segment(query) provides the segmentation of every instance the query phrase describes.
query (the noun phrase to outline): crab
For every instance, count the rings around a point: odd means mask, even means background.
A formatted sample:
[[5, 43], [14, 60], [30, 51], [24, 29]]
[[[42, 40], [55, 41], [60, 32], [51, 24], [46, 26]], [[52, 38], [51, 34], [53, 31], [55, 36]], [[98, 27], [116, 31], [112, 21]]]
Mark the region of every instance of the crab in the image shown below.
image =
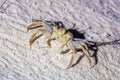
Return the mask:
[[65, 54], [66, 52], [67, 51], [63, 51], [63, 49], [66, 45], [68, 51], [71, 50], [72, 52], [71, 59], [69, 63], [70, 64], [68, 64], [66, 69], [68, 69], [72, 67], [72, 64], [74, 59], [74, 55], [75, 53], [78, 49], [82, 50], [83, 54], [83, 56], [86, 56], [89, 62], [90, 66], [92, 66], [90, 57], [88, 53], [88, 48], [86, 44], [87, 43], [89, 43], [85, 40], [77, 38], [74, 38], [72, 33], [68, 30], [63, 27], [62, 24], [58, 24], [58, 22], [52, 21], [46, 21], [42, 19], [41, 20], [37, 20], [35, 21], [27, 27], [27, 31], [28, 31], [32, 29], [36, 29], [36, 28], [38, 29], [34, 32], [29, 40], [30, 49], [32, 44], [33, 43], [37, 36], [36, 35], [40, 32], [42, 32], [42, 36], [43, 34], [46, 35], [47, 43], [49, 47], [51, 47], [51, 43], [49, 43], [53, 40], [57, 40], [61, 42], [62, 44], [60, 48], [61, 48], [61, 54]]

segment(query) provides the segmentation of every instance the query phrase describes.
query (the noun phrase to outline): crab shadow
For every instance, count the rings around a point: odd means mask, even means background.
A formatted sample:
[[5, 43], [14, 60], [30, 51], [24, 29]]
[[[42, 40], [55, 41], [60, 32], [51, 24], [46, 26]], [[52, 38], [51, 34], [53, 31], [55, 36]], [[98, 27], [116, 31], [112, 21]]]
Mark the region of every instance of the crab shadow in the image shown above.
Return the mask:
[[[120, 42], [117, 41], [120, 41], [120, 39], [117, 40], [111, 41], [110, 42], [94, 42], [94, 41], [88, 41], [89, 42], [89, 44], [88, 43], [85, 44], [88, 46], [88, 50], [89, 50], [88, 52], [90, 57], [93, 57], [95, 61], [94, 65], [92, 67], [94, 67], [98, 63], [98, 56], [97, 56], [99, 49], [100, 46], [105, 46], [106, 45], [120, 44]], [[85, 39], [85, 36], [84, 33], [81, 32], [76, 30], [76, 29], [68, 29], [68, 31], [70, 31], [72, 33], [74, 38], [80, 38], [80, 39]], [[78, 57], [77, 61], [72, 65], [73, 68], [75, 65], [77, 65], [81, 60], [84, 57], [84, 55], [82, 55]], [[77, 50], [77, 52], [81, 51], [81, 50]], [[90, 51], [92, 51], [90, 52]], [[92, 52], [92, 53], [91, 53]]]

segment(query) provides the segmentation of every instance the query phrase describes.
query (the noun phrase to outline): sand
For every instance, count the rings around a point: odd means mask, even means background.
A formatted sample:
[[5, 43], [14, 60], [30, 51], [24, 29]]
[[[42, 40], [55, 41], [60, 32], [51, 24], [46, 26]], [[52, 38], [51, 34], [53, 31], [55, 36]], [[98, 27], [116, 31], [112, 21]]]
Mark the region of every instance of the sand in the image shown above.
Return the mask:
[[[44, 38], [44, 36], [40, 38], [34, 42], [31, 49], [30, 50], [29, 43], [29, 39], [32, 34], [35, 31], [33, 30], [26, 32], [26, 26], [27, 26], [32, 23], [32, 19], [41, 19], [58, 21], [62, 21], [64, 24], [66, 29], [69, 29], [73, 27], [73, 23], [77, 25], [73, 28], [78, 30], [79, 32], [83, 32], [86, 40], [90, 40], [96, 42], [103, 42], [112, 41], [120, 38], [120, 1], [118, 0], [58, 0], [5, 0], [0, 0], [0, 55], [0, 80], [119, 80], [120, 78], [120, 45], [119, 43], [111, 45], [107, 45], [99, 46], [98, 49], [97, 55], [98, 59], [98, 63], [92, 68], [90, 70], [90, 66], [88, 61], [86, 57], [82, 58], [80, 62], [75, 66], [74, 67], [67, 70], [66, 71], [66, 67], [70, 60], [71, 55], [71, 51], [65, 54], [60, 54], [60, 43], [57, 41], [53, 41], [51, 42], [52, 46], [51, 48], [48, 47], [46, 42]], [[80, 52], [75, 53], [75, 58], [74, 62], [76, 61], [78, 57], [83, 53]], [[94, 65], [95, 60], [94, 57], [90, 57]]]

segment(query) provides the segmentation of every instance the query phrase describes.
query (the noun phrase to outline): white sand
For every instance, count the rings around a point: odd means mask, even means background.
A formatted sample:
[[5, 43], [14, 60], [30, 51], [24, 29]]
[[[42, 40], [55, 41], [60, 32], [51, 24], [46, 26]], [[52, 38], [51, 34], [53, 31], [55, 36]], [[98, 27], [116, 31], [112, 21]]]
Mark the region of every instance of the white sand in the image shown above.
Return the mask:
[[[115, 45], [111, 45], [101, 46], [99, 48], [97, 58], [98, 56], [98, 64], [94, 67], [91, 69], [89, 69], [89, 65], [88, 61], [85, 56], [78, 65], [68, 70], [65, 69], [70, 60], [70, 56], [71, 56], [70, 52], [66, 54], [63, 55], [59, 54], [59, 48], [58, 44], [61, 44], [56, 41], [52, 41], [52, 48], [48, 48], [46, 42], [44, 41], [44, 37], [43, 37], [39, 39], [32, 45], [32, 49], [29, 48], [28, 42], [30, 37], [33, 32], [34, 31], [31, 31], [27, 33], [26, 30], [26, 26], [30, 24], [33, 18], [34, 19], [38, 19], [43, 18], [46, 20], [54, 20], [61, 21], [65, 24], [66, 28], [71, 28], [74, 23], [76, 24], [75, 28], [80, 30], [78, 31], [84, 30], [86, 38], [87, 39], [93, 41], [103, 42], [115, 40], [120, 38], [120, 1], [118, 0], [58, 0], [4, 0], [0, 0], [0, 55], [0, 80], [119, 80], [120, 78], [120, 44]], [[82, 52], [78, 52], [75, 57], [75, 61], [81, 53]], [[94, 58], [92, 58], [93, 63], [94, 62]], [[108, 36], [109, 33], [112, 36]]]

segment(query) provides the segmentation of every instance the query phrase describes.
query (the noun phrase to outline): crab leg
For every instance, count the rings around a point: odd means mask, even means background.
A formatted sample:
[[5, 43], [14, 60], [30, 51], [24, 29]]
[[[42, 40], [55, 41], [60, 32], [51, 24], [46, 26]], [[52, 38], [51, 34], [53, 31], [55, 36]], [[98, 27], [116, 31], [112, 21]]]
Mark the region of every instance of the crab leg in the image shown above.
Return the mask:
[[71, 50], [69, 49], [68, 49], [64, 51], [61, 51], [61, 54], [65, 54]]
[[89, 61], [90, 67], [92, 67], [92, 62], [89, 56], [87, 51], [85, 50], [83, 46], [78, 47], [81, 49], [82, 49], [83, 53], [83, 55], [85, 55]]
[[51, 48], [51, 43], [49, 43], [53, 40], [57, 40], [55, 38], [51, 39], [52, 38], [46, 38], [48, 39], [47, 43], [50, 48]]
[[70, 62], [66, 69], [68, 69], [72, 67], [71, 65], [73, 62], [74, 58], [75, 48], [73, 46], [72, 50], [72, 54]]
[[86, 44], [82, 44], [85, 48], [88, 52], [88, 48]]
[[38, 30], [34, 32], [29, 40], [29, 43], [31, 49], [32, 42], [33, 43], [36, 36], [38, 32], [42, 31], [42, 29], [38, 29]]
[[67, 43], [64, 44], [60, 46], [62, 47], [59, 47], [63, 49], [66, 45], [68, 47]]
[[[44, 26], [44, 21], [43, 20], [39, 20], [37, 21], [32, 23], [32, 24], [27, 27], [27, 32], [31, 29], [37, 28], [42, 26], [43, 24]], [[38, 25], [38, 26], [37, 27], [37, 25]]]

